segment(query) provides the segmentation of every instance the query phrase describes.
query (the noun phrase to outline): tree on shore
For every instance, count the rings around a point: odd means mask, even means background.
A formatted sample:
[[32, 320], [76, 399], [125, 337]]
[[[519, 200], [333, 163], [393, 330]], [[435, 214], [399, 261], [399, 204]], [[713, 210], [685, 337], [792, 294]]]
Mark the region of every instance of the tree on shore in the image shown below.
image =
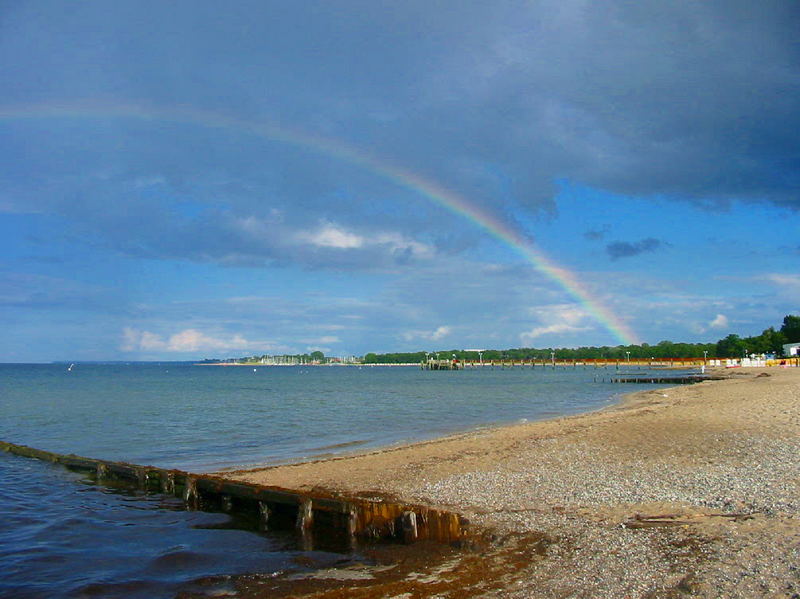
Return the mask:
[[[522, 360], [550, 361], [552, 355], [558, 360], [602, 359], [623, 361], [628, 359], [637, 360], [679, 358], [740, 358], [745, 354], [781, 354], [783, 344], [800, 342], [800, 315], [787, 315], [780, 330], [770, 327], [764, 330], [760, 335], [743, 338], [736, 334], [731, 334], [715, 343], [683, 343], [664, 340], [655, 345], [644, 343], [640, 345], [567, 348], [517, 348], [501, 350], [484, 350], [482, 354], [483, 361]], [[369, 364], [417, 363], [424, 360], [428, 352], [367, 353], [362, 362]], [[438, 351], [440, 355], [447, 358], [454, 356], [459, 360], [475, 361], [479, 359], [479, 353], [454, 349]]]
[[784, 317], [782, 326], [780, 332], [785, 338], [784, 343], [795, 343], [800, 342], [800, 316], [794, 315], [788, 315]]
[[744, 340], [735, 334], [731, 334], [717, 342], [716, 347], [715, 355], [719, 357], [741, 357], [748, 350]]

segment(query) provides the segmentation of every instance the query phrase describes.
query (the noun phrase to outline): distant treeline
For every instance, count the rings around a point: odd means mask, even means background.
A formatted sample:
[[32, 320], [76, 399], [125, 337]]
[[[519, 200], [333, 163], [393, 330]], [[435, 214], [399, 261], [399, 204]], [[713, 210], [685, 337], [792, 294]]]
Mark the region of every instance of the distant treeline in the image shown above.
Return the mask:
[[[757, 336], [742, 338], [735, 334], [731, 334], [715, 343], [676, 343], [664, 340], [655, 345], [644, 343], [639, 345], [568, 348], [519, 348], [500, 350], [487, 350], [482, 353], [482, 360], [549, 360], [554, 352], [556, 360], [593, 359], [626, 360], [629, 354], [631, 360], [673, 358], [702, 358], [706, 351], [709, 358], [741, 357], [745, 354], [772, 354], [781, 355], [783, 344], [800, 342], [800, 316], [786, 315], [780, 330], [770, 327]], [[428, 355], [438, 355], [439, 359], [478, 360], [478, 353], [456, 349], [435, 351], [401, 352], [380, 354], [368, 353], [363, 358], [364, 364], [383, 364], [416, 363], [426, 360]]]

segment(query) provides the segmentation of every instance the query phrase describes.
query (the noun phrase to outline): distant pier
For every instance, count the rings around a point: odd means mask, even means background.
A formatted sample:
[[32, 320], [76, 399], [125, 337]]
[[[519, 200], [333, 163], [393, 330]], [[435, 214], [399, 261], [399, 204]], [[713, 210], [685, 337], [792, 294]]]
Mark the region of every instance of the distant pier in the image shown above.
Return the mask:
[[425, 370], [460, 370], [465, 365], [457, 360], [446, 360], [430, 359], [421, 363], [420, 367]]

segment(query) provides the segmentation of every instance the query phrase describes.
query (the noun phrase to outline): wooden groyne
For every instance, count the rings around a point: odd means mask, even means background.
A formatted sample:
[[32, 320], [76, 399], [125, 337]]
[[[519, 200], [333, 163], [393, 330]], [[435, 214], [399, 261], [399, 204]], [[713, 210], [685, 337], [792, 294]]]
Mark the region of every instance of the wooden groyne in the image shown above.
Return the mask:
[[188, 508], [207, 511], [217, 511], [248, 516], [258, 521], [260, 530], [297, 530], [304, 548], [312, 549], [316, 539], [334, 537], [350, 545], [359, 540], [393, 540], [408, 543], [425, 540], [456, 545], [466, 537], [467, 521], [457, 514], [424, 506], [351, 497], [346, 498], [318, 493], [307, 493], [231, 480], [214, 475], [196, 474], [174, 469], [167, 469], [60, 454], [0, 441], [0, 451], [62, 465], [70, 469], [88, 473], [99, 483], [123, 483], [146, 492], [161, 493], [182, 498]]

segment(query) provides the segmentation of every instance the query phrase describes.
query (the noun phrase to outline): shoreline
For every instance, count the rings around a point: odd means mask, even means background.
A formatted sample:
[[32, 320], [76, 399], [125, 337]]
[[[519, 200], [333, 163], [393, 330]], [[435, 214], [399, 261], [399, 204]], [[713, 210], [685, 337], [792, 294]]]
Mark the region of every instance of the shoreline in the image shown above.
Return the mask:
[[[440, 426], [438, 431], [420, 432], [396, 438], [366, 439], [356, 438], [329, 446], [317, 447], [298, 452], [296, 456], [260, 460], [247, 463], [232, 463], [218, 466], [214, 469], [204, 469], [203, 473], [224, 476], [234, 476], [247, 473], [271, 470], [277, 468], [335, 461], [404, 450], [411, 447], [436, 444], [450, 440], [487, 432], [566, 418], [571, 418], [614, 408], [624, 402], [626, 397], [637, 391], [624, 390], [628, 385], [612, 385], [607, 385], [612, 390], [594, 405], [577, 407], [573, 409], [562, 410], [542, 411], [540, 415], [529, 414], [525, 417], [516, 417], [482, 423], [465, 423], [444, 427]], [[368, 367], [406, 367], [419, 365], [405, 364], [389, 365], [379, 364]], [[656, 384], [649, 384], [647, 390], [655, 388]], [[353, 446], [341, 451], [338, 449]]]
[[[633, 392], [619, 402], [587, 413], [473, 431], [402, 446], [309, 462], [221, 473], [224, 477], [301, 490], [318, 490], [357, 497], [389, 497], [460, 512], [481, 529], [502, 540], [483, 549], [479, 561], [469, 551], [450, 558], [465, 576], [450, 579], [447, 568], [426, 574], [439, 583], [463, 596], [544, 597], [670, 597], [685, 593], [705, 597], [791, 596], [800, 589], [800, 575], [789, 566], [800, 559], [800, 464], [796, 451], [800, 430], [800, 370], [771, 368], [729, 372], [726, 380]], [[415, 596], [433, 596], [410, 577], [387, 575], [353, 586], [364, 597], [382, 597], [390, 587], [406, 588]], [[258, 596], [256, 586], [243, 584], [243, 597]], [[469, 580], [470, 568], [481, 568], [484, 574]], [[524, 565], [514, 562], [525, 555]]]
[[[518, 430], [536, 428], [542, 424], [558, 424], [563, 422], [566, 426], [575, 421], [598, 414], [620, 410], [636, 405], [641, 401], [640, 397], [674, 388], [657, 386], [652, 389], [647, 389], [618, 394], [618, 400], [606, 405], [578, 413], [550, 415], [532, 420], [524, 419], [505, 423], [482, 425], [473, 428], [424, 439], [408, 441], [368, 448], [362, 448], [326, 455], [301, 457], [288, 461], [253, 466], [233, 467], [207, 473], [211, 475], [254, 482], [267, 479], [271, 473], [288, 469], [299, 469], [304, 470], [313, 466], [323, 466], [336, 462], [380, 458], [389, 454], [422, 451], [442, 445], [468, 443], [488, 435], [512, 435]], [[321, 489], [359, 496], [359, 490], [354, 487], [346, 488], [337, 485], [331, 486], [301, 482], [297, 490]], [[306, 475], [302, 474], [297, 478], [289, 478], [293, 481], [303, 481]], [[719, 369], [718, 374], [729, 374], [729, 370]], [[296, 486], [284, 486], [294, 490]]]
[[[416, 440], [400, 441], [394, 444], [357, 448], [347, 451], [293, 458], [273, 463], [249, 466], [236, 466], [207, 472], [207, 474], [216, 476], [238, 478], [242, 475], [265, 472], [278, 469], [328, 463], [382, 455], [469, 439], [481, 434], [511, 430], [520, 427], [526, 427], [540, 423], [568, 420], [621, 408], [634, 396], [653, 391], [649, 389], [619, 394], [618, 400], [605, 405], [584, 411], [567, 414], [551, 414], [535, 419], [524, 418], [504, 423], [480, 425], [467, 429]], [[362, 441], [352, 441], [341, 445], [361, 445]]]

